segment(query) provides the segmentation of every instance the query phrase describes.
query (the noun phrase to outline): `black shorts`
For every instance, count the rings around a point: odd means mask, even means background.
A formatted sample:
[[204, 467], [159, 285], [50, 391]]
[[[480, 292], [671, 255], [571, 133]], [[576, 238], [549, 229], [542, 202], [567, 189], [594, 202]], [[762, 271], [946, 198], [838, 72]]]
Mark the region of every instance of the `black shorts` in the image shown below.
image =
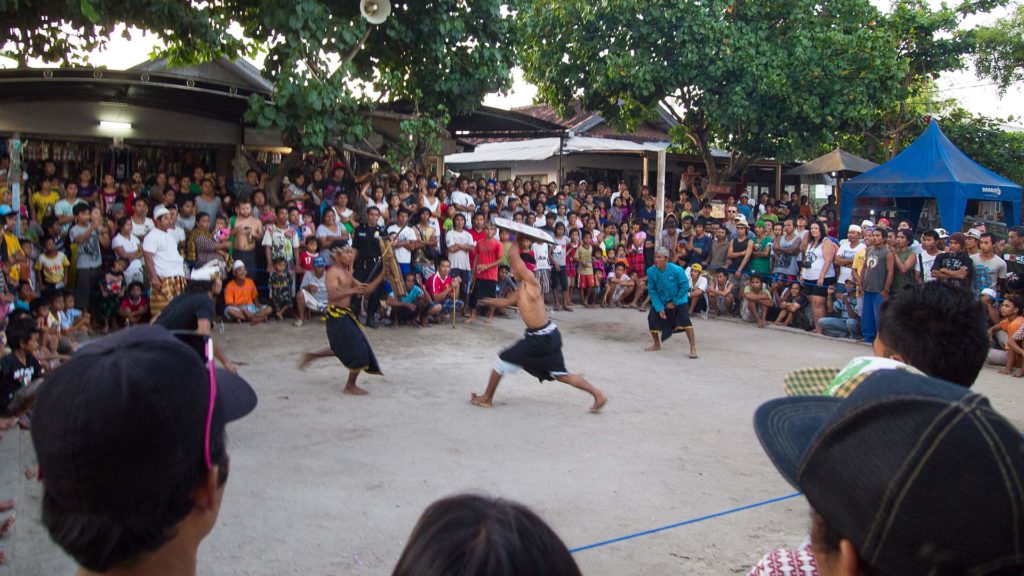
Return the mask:
[[473, 305], [477, 305], [482, 298], [495, 298], [497, 295], [497, 281], [493, 280], [476, 279], [474, 284]]
[[828, 293], [828, 287], [834, 285], [836, 282], [836, 277], [833, 276], [825, 279], [823, 286], [819, 286], [816, 282], [812, 282], [806, 279], [800, 279], [805, 291], [808, 296], [812, 296], [827, 297]]
[[567, 272], [564, 266], [557, 270], [553, 269], [551, 271], [551, 289], [556, 292], [560, 291], [564, 291], [569, 289]]
[[499, 359], [505, 363], [520, 367], [528, 373], [542, 381], [553, 380], [557, 377], [568, 374], [562, 353], [562, 341], [560, 333], [555, 325], [550, 322], [538, 330], [526, 330], [524, 338], [499, 354]]
[[652, 333], [660, 334], [662, 342], [668, 340], [672, 334], [688, 330], [692, 330], [692, 325], [689, 314], [689, 303], [678, 305], [673, 309], [664, 309], [666, 318], [661, 318], [660, 314], [652, 307], [649, 311], [648, 315], [649, 329]]

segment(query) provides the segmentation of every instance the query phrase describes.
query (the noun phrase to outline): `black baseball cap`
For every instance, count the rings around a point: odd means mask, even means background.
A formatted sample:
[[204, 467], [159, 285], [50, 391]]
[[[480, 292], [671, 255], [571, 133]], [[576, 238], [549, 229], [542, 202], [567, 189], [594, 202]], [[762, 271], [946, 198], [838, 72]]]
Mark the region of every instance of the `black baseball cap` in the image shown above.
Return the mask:
[[754, 425], [763, 448], [785, 479], [804, 493], [813, 508], [836, 534], [851, 541], [860, 558], [880, 574], [988, 574], [1003, 570], [1024, 568], [1024, 440], [1018, 430], [991, 407], [988, 399], [960, 386], [899, 370], [880, 370], [860, 384], [847, 398], [812, 396], [788, 397], [767, 402], [756, 411]]
[[[209, 369], [200, 352], [161, 326], [145, 325], [129, 328], [82, 346], [71, 360], [54, 370], [40, 387], [31, 432], [46, 493], [68, 510], [114, 516], [173, 491], [198, 468], [205, 469], [205, 436], [210, 397]], [[211, 421], [210, 438], [220, 437], [226, 424], [247, 415], [257, 406], [257, 395], [245, 380], [223, 369], [216, 369], [216, 398]]]

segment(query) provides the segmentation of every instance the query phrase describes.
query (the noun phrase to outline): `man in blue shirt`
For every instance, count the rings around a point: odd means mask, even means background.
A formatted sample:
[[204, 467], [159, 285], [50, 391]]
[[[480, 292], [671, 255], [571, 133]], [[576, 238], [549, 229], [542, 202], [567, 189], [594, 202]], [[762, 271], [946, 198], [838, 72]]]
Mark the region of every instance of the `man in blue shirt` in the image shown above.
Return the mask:
[[652, 351], [661, 350], [661, 341], [669, 339], [674, 332], [686, 332], [690, 347], [689, 358], [693, 359], [697, 358], [697, 354], [694, 331], [690, 320], [688, 303], [690, 287], [690, 281], [684, 269], [669, 261], [672, 252], [663, 246], [655, 251], [654, 265], [647, 269], [647, 287], [652, 305], [648, 315], [649, 327], [654, 343], [645, 350]]

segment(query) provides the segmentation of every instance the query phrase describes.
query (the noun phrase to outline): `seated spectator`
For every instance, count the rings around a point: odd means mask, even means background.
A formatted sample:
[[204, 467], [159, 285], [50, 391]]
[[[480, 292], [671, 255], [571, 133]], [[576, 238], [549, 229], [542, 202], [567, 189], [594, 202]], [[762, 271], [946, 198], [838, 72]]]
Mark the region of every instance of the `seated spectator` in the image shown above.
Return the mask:
[[880, 575], [973, 574], [1019, 574], [1024, 569], [1019, 512], [1020, 488], [1013, 479], [1024, 476], [1024, 459], [1019, 431], [994, 410], [987, 399], [951, 383], [898, 370], [881, 370], [866, 378], [847, 398], [799, 396], [773, 400], [761, 406], [755, 414], [755, 429], [763, 448], [784, 478], [806, 496], [812, 510], [810, 550], [770, 552], [749, 574], [753, 575], [814, 574]]
[[127, 260], [118, 258], [113, 261], [110, 269], [106, 271], [100, 281], [99, 287], [100, 293], [100, 314], [102, 325], [102, 333], [107, 334], [120, 309], [120, 305], [125, 293], [125, 272], [127, 265]]
[[764, 328], [767, 324], [767, 314], [769, 309], [773, 304], [773, 299], [770, 291], [766, 288], [760, 275], [755, 274], [750, 276], [749, 282], [743, 289], [743, 301], [741, 304], [741, 318], [747, 322], [756, 323], [758, 327]]
[[224, 289], [225, 315], [239, 323], [250, 322], [254, 325], [264, 322], [273, 310], [269, 307], [259, 302], [257, 289], [253, 280], [247, 277], [247, 270], [242, 260], [236, 260], [233, 265], [233, 280], [227, 283]]
[[257, 404], [256, 394], [245, 381], [225, 370], [213, 370], [209, 340], [197, 335], [182, 335], [180, 340], [161, 327], [148, 325], [130, 328], [88, 344], [68, 362], [47, 375], [46, 385], [40, 387], [32, 434], [42, 488], [42, 522], [51, 537], [80, 567], [79, 574], [151, 574], [194, 573], [198, 548], [216, 524], [229, 474], [229, 458], [226, 447], [226, 424], [250, 413]]
[[65, 336], [76, 337], [83, 334], [87, 334], [91, 333], [89, 313], [81, 310], [75, 307], [75, 294], [71, 291], [64, 291], [63, 296], [64, 308], [58, 315], [58, 319], [60, 323], [60, 330]]
[[708, 309], [708, 301], [706, 297], [708, 286], [708, 279], [702, 274], [703, 268], [701, 264], [697, 263], [692, 265], [686, 270], [690, 280], [691, 289], [689, 294], [691, 318], [695, 313], [702, 313], [706, 316]]
[[732, 315], [734, 308], [734, 298], [735, 286], [730, 278], [726, 268], [719, 268], [715, 270], [714, 282], [709, 287], [707, 292], [710, 300], [711, 313], [715, 317], [727, 315]]
[[622, 307], [624, 301], [628, 300], [633, 294], [636, 285], [634, 281], [626, 272], [626, 264], [623, 262], [618, 262], [607, 278], [607, 285], [608, 287], [602, 300], [602, 307]]
[[398, 298], [393, 289], [388, 296], [387, 303], [391, 310], [392, 329], [396, 327], [401, 322], [413, 322], [420, 327], [426, 327], [428, 317], [435, 316], [441, 312], [442, 304], [433, 301], [420, 286], [415, 283], [415, 274], [410, 272], [404, 275], [405, 295]]
[[523, 576], [527, 575], [566, 576], [580, 576], [580, 571], [566, 546], [544, 521], [526, 507], [516, 503], [472, 495], [459, 495], [440, 500], [430, 505], [419, 519], [391, 576]]
[[287, 263], [284, 258], [279, 257], [272, 260], [274, 269], [269, 278], [270, 292], [270, 297], [274, 314], [278, 320], [283, 320], [285, 313], [293, 308], [295, 301], [292, 291], [293, 277], [288, 270]]
[[779, 302], [779, 313], [774, 323], [778, 325], [788, 326], [792, 326], [796, 328], [806, 329], [809, 324], [806, 313], [808, 303], [808, 299], [804, 293], [802, 284], [798, 282], [794, 282], [782, 296]]
[[822, 317], [819, 321], [819, 325], [824, 335], [837, 338], [860, 338], [860, 316], [857, 307], [857, 301], [855, 294], [856, 287], [852, 279], [846, 279], [844, 283], [845, 290], [837, 290], [830, 286], [828, 290], [827, 307], [835, 312], [833, 316]]
[[312, 270], [304, 274], [296, 298], [297, 302], [296, 307], [298, 318], [293, 325], [300, 328], [306, 320], [307, 310], [321, 315], [326, 309], [328, 304], [326, 281], [326, 270], [327, 264], [326, 259], [318, 256], [311, 261]]
[[1024, 376], [1024, 350], [1013, 337], [1024, 324], [1024, 318], [1021, 314], [1024, 306], [1024, 298], [1014, 295], [1010, 295], [1003, 300], [999, 307], [1001, 322], [989, 328], [988, 334], [991, 341], [998, 344], [1000, 348], [991, 348], [988, 352], [988, 362], [1004, 366], [999, 373], [1019, 377]]
[[118, 314], [126, 328], [134, 325], [144, 323], [149, 319], [149, 303], [143, 292], [143, 285], [138, 282], [132, 282], [129, 286], [126, 294], [122, 300], [119, 307]]
[[0, 358], [0, 418], [23, 417], [32, 408], [43, 371], [43, 367], [36, 357], [39, 346], [40, 329], [31, 321], [21, 320], [10, 324], [6, 331], [6, 341], [12, 352]]
[[[456, 297], [460, 293], [461, 279], [451, 275], [451, 263], [446, 259], [441, 259], [436, 272], [426, 280], [427, 291], [433, 302], [441, 304], [441, 313], [445, 314], [460, 310], [465, 303]], [[499, 278], [500, 276], [500, 265], [499, 267]]]

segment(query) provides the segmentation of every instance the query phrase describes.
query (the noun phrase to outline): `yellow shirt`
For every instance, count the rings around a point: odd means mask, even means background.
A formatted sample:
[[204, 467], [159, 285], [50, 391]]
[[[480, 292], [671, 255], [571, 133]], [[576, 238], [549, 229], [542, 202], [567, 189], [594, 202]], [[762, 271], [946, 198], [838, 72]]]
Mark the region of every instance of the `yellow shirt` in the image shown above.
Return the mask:
[[[866, 262], [866, 254], [867, 250], [859, 250], [855, 254], [851, 268], [856, 272], [858, 278], [862, 278], [863, 273]], [[858, 284], [857, 291], [858, 296], [864, 295], [859, 282]]]
[[34, 193], [31, 198], [31, 201], [36, 219], [41, 224], [44, 217], [53, 214], [53, 210], [55, 203], [60, 200], [60, 195], [51, 189], [49, 194], [44, 195], [38, 192]]

